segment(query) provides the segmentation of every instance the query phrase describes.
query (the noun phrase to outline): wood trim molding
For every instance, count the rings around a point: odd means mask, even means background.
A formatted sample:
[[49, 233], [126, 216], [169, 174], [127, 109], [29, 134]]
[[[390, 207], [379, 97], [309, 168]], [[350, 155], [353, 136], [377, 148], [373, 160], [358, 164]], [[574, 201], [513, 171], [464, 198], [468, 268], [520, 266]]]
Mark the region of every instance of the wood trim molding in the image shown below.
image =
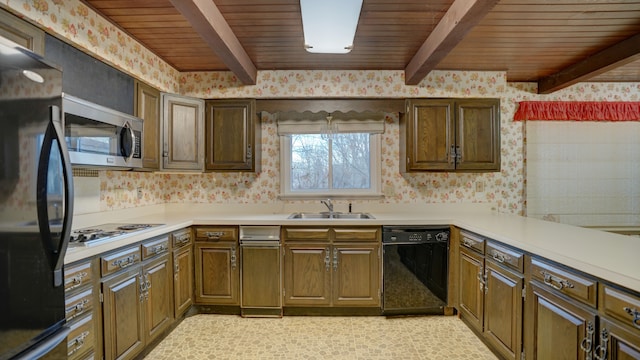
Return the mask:
[[640, 60], [640, 33], [629, 38], [599, 52], [552, 75], [542, 78], [538, 82], [538, 94], [549, 94], [560, 89], [568, 87], [577, 83], [586, 81], [591, 78], [623, 65]]
[[324, 99], [268, 99], [256, 101], [256, 112], [260, 113], [263, 111], [271, 113], [286, 112], [294, 111], [295, 112], [306, 112], [304, 111], [318, 112], [322, 111], [331, 112], [339, 111], [344, 112], [354, 111], [359, 112], [372, 111], [376, 111], [392, 113], [400, 113], [404, 112], [405, 99], [335, 99], [328, 98]]
[[209, 46], [220, 58], [225, 65], [237, 76], [240, 81], [246, 85], [255, 85], [257, 77], [257, 69], [217, 7], [213, 0], [170, 0], [173, 5], [187, 20], [191, 25], [202, 37]]
[[447, 56], [450, 51], [459, 43], [470, 30], [482, 20], [485, 16], [498, 2], [498, 0], [456, 0], [451, 6], [437, 25], [413, 57], [405, 69], [405, 83], [408, 85], [416, 85]]

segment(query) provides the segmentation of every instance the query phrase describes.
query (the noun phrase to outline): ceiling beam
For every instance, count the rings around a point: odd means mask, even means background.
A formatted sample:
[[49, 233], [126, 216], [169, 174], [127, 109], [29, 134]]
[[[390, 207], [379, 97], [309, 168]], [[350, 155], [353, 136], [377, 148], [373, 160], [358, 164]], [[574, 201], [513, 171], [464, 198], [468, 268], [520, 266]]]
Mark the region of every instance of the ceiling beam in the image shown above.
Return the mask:
[[640, 59], [640, 33], [633, 36], [580, 61], [563, 69], [556, 73], [538, 80], [538, 94], [548, 94], [553, 92], [580, 82], [586, 81], [591, 78], [616, 68]]
[[436, 67], [439, 62], [455, 47], [474, 26], [478, 24], [491, 9], [496, 5], [499, 0], [455, 0], [448, 10], [405, 68], [405, 83], [408, 85], [416, 85], [432, 70]]
[[217, 7], [213, 0], [170, 0], [173, 5], [187, 20], [208, 45], [217, 55], [226, 66], [233, 72], [240, 81], [246, 85], [256, 85], [257, 71], [255, 66]]

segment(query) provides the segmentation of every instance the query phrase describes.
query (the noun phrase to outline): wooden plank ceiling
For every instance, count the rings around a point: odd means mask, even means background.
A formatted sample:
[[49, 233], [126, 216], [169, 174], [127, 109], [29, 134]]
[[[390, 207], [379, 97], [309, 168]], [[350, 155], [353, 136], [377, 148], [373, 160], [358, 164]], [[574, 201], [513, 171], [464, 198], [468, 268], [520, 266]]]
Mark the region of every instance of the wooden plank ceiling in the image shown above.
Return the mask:
[[337, 69], [344, 70], [404, 70], [407, 83], [416, 84], [432, 69], [506, 71], [508, 81], [538, 81], [540, 92], [549, 93], [580, 81], [640, 81], [640, 0], [364, 0], [352, 53], [342, 55], [312, 54], [304, 50], [299, 0], [83, 0], [177, 69], [181, 71], [201, 71], [232, 70], [244, 83], [255, 83], [255, 70]]

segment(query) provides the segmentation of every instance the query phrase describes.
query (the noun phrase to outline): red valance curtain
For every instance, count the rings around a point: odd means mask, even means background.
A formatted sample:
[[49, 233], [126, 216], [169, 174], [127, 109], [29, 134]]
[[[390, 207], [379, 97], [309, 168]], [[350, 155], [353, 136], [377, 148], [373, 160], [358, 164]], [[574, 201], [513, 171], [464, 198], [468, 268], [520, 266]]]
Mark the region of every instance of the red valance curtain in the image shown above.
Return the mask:
[[521, 101], [514, 117], [514, 121], [531, 120], [559, 120], [582, 121], [640, 121], [640, 102], [614, 102], [560, 101]]

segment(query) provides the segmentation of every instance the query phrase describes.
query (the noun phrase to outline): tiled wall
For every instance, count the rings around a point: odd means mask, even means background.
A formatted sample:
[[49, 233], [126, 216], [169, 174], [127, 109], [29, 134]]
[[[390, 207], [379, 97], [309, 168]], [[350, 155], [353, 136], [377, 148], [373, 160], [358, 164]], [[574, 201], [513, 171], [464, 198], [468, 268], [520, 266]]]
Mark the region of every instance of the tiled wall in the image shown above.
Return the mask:
[[527, 212], [529, 216], [578, 225], [591, 226], [640, 225], [640, 122], [577, 122], [533, 121], [528, 123], [526, 128], [527, 140], [526, 152], [527, 156]]

